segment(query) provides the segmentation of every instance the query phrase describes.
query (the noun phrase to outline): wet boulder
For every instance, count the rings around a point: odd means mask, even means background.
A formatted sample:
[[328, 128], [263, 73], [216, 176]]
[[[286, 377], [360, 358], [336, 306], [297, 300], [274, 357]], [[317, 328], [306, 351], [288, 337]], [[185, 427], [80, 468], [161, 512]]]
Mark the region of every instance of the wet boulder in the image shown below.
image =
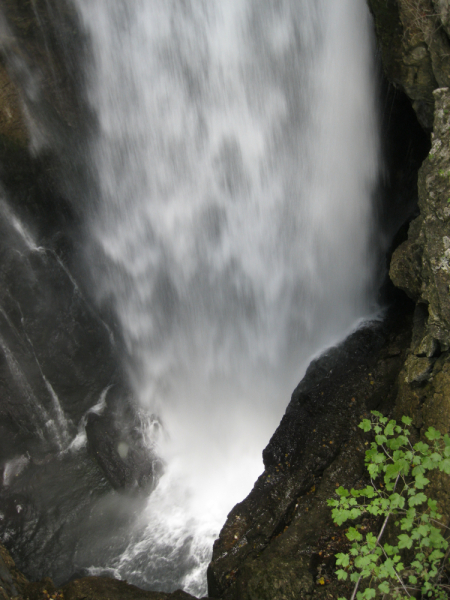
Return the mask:
[[212, 560], [208, 570], [209, 594], [229, 600], [295, 600], [299, 598], [333, 598], [345, 595], [348, 591], [333, 578], [335, 552], [339, 550], [340, 537], [332, 521], [327, 499], [333, 497], [337, 486], [351, 487], [365, 480], [364, 462], [365, 439], [357, 425], [368, 410], [377, 409], [388, 410], [392, 408], [397, 392], [397, 380], [409, 346], [413, 305], [405, 299], [389, 312], [384, 322], [373, 322], [361, 327], [340, 345], [327, 351], [310, 365], [302, 381], [293, 393], [291, 401], [279, 426], [263, 453], [265, 469], [247, 498], [231, 511], [214, 547]]

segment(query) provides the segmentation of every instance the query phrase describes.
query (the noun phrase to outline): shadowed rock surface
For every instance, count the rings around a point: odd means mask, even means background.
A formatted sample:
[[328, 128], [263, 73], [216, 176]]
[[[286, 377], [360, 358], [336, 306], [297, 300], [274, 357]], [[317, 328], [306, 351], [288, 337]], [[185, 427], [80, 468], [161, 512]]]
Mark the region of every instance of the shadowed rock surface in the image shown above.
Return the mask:
[[436, 88], [450, 85], [450, 43], [448, 35], [448, 3], [437, 0], [398, 0], [394, 1], [378, 0], [367, 0], [374, 17], [377, 36], [382, 56], [383, 68], [388, 78], [393, 84], [406, 93], [411, 100], [419, 121], [426, 130], [431, 131], [434, 117], [434, 103], [433, 92]]
[[331, 349], [311, 364], [304, 378], [295, 391], [280, 425], [263, 453], [265, 469], [248, 498], [233, 509], [214, 547], [213, 557], [208, 573], [209, 591], [212, 596], [240, 600], [314, 598], [338, 597], [346, 592], [345, 585], [341, 590], [332, 576], [333, 550], [342, 544], [342, 536], [332, 524], [330, 511], [326, 503], [339, 485], [354, 486], [364, 479], [365, 438], [357, 426], [364, 414], [371, 409], [388, 410], [393, 406], [397, 391], [397, 379], [409, 345], [412, 304], [400, 301], [389, 313], [385, 321], [367, 324], [353, 334], [342, 345]]
[[95, 577], [88, 577], [74, 580], [58, 589], [50, 578], [46, 578], [41, 581], [30, 583], [16, 567], [11, 557], [5, 548], [0, 545], [0, 597], [4, 600], [64, 600], [191, 600], [195, 598], [181, 590], [170, 593], [144, 591], [126, 582], [107, 578]]

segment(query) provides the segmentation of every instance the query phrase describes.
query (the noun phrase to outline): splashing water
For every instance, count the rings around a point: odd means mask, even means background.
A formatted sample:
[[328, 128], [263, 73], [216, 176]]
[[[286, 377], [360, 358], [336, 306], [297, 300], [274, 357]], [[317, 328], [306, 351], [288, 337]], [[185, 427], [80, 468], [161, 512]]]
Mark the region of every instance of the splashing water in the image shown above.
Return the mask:
[[181, 586], [192, 593], [205, 593], [205, 572], [213, 541], [233, 504], [243, 499], [262, 469], [261, 452], [280, 419], [291, 392], [313, 354], [343, 336], [357, 320], [373, 311], [373, 258], [370, 254], [372, 199], [379, 172], [377, 125], [369, 16], [364, 0], [108, 0], [75, 0], [93, 45], [88, 94], [98, 118], [98, 134], [92, 143], [90, 160], [98, 185], [98, 196], [91, 201], [86, 255], [99, 303], [113, 303], [128, 349], [136, 395], [150, 423], [149, 440], [166, 462], [166, 471], [135, 525], [127, 550], [107, 565], [118, 575], [147, 588], [171, 590]]

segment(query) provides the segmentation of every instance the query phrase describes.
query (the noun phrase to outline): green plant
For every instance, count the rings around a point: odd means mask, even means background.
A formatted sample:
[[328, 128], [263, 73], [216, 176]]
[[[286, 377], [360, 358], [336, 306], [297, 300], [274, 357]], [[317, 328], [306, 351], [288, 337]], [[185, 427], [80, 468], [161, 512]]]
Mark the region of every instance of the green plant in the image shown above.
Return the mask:
[[[339, 498], [328, 500], [334, 522], [339, 525], [368, 516], [380, 522], [378, 533], [364, 532], [358, 524], [349, 528], [346, 535], [352, 544], [349, 553], [337, 553], [338, 579], [355, 582], [351, 600], [373, 599], [377, 594], [376, 589], [383, 595], [402, 600], [421, 593], [424, 598], [447, 599], [449, 587], [444, 582], [444, 571], [450, 551], [449, 545], [443, 534], [446, 529], [440, 520], [436, 501], [429, 498], [424, 491], [429, 482], [425, 473], [437, 469], [450, 475], [450, 437], [430, 427], [425, 435], [429, 443], [420, 441], [412, 446], [409, 428], [412, 421], [407, 417], [402, 418], [403, 426], [377, 412], [372, 412], [372, 417], [361, 422], [359, 427], [366, 432], [374, 432], [374, 440], [366, 453], [365, 460], [371, 483], [364, 488], [348, 490], [341, 486], [337, 491]], [[396, 525], [389, 528], [389, 543], [383, 540], [389, 520]], [[364, 591], [357, 591], [363, 579], [366, 584]]]

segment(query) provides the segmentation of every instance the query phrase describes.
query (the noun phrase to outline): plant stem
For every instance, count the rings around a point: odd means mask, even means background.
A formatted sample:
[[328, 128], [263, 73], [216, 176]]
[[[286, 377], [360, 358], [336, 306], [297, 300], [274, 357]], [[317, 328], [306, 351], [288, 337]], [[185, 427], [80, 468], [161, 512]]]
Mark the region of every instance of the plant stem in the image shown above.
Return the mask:
[[[390, 512], [389, 512], [386, 517], [379, 533], [376, 542], [375, 547], [370, 554], [373, 554], [377, 545], [378, 545], [386, 527], [388, 521], [391, 514]], [[350, 600], [355, 600], [356, 595], [360, 582], [362, 578], [362, 574], [360, 576], [356, 583], [351, 597]]]
[[[391, 514], [391, 512], [389, 512], [386, 516], [386, 517], [381, 528], [379, 533], [377, 537], [374, 549], [369, 554], [373, 554], [382, 537], [388, 521]], [[356, 595], [360, 582], [362, 578], [362, 574], [360, 576], [356, 583], [351, 597], [350, 600], [355, 600]], [[400, 475], [400, 472], [397, 476], [394, 486], [394, 490], [392, 491], [395, 491]]]

